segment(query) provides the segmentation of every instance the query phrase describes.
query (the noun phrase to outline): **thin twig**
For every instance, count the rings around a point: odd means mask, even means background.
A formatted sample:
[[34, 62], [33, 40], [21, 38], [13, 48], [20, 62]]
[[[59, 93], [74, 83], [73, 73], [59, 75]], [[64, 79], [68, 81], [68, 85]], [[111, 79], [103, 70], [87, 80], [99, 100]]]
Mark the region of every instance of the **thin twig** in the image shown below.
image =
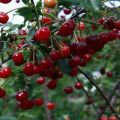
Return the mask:
[[116, 117], [120, 120], [119, 116], [116, 114], [116, 112], [112, 106], [107, 98], [102, 91], [98, 86], [93, 80], [92, 78], [88, 76], [85, 72], [80, 69], [79, 68], [80, 73], [82, 73], [89, 81], [98, 91], [105, 101], [108, 106], [109, 106], [110, 110], [114, 113]]

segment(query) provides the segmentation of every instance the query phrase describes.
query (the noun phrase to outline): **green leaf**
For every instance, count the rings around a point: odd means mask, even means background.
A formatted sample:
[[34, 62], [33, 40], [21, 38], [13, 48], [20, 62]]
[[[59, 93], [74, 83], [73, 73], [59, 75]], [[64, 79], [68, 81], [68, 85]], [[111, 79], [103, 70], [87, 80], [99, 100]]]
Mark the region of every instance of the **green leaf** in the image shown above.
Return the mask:
[[61, 59], [63, 60], [59, 60], [59, 63], [61, 68], [64, 73], [69, 74], [71, 73], [71, 69], [66, 59]]
[[40, 9], [41, 6], [42, 8], [42, 4], [41, 0], [37, 3], [36, 8], [39, 9]]
[[25, 4], [29, 4], [29, 0], [23, 0], [21, 1]]
[[31, 27], [28, 32], [28, 34], [26, 38], [26, 41], [29, 42], [30, 42], [30, 39], [31, 41], [34, 35], [36, 30], [34, 27]]
[[34, 18], [33, 9], [34, 8], [28, 7], [23, 7], [21, 8], [16, 11], [17, 13], [25, 18], [25, 21], [30, 20]]

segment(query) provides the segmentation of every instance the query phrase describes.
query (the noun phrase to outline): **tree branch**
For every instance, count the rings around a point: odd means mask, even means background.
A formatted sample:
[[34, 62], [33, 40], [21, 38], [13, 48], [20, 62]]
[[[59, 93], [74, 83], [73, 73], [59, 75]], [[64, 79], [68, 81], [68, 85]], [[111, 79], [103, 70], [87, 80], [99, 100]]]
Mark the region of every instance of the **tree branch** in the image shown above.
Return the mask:
[[85, 72], [80, 69], [79, 68], [80, 73], [82, 73], [89, 81], [98, 91], [105, 101], [108, 106], [109, 106], [110, 110], [114, 113], [116, 117], [120, 120], [119, 116], [117, 115], [114, 109], [107, 98], [102, 91], [96, 84], [91, 77], [88, 76]]

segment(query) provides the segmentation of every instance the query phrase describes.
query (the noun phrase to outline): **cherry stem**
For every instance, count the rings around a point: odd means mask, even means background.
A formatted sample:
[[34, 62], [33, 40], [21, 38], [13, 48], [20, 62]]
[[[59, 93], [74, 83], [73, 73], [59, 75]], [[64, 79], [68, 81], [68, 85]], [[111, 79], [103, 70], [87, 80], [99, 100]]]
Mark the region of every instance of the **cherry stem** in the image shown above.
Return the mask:
[[89, 77], [85, 72], [80, 69], [79, 68], [80, 73], [82, 73], [89, 81], [98, 91], [105, 101], [107, 105], [108, 105], [110, 109], [115, 115], [118, 119], [119, 120], [120, 120], [120, 119], [113, 107], [107, 98], [102, 91], [94, 81], [93, 78]]
[[34, 11], [37, 23], [40, 28], [41, 26], [41, 22], [40, 24], [38, 12], [35, 5], [34, 0], [31, 0], [31, 3], [35, 11]]

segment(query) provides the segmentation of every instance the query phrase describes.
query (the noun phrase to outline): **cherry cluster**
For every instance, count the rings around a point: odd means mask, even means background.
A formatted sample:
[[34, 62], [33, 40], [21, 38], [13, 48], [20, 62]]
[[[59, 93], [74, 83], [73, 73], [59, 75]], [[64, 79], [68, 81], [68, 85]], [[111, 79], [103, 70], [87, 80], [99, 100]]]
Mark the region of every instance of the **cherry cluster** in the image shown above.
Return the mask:
[[[28, 44], [27, 47], [31, 47], [25, 40], [21, 40], [19, 44], [15, 47], [12, 49], [17, 50], [12, 56], [12, 59], [13, 63], [17, 66], [23, 66], [23, 69], [21, 70], [26, 76], [30, 77], [36, 74], [40, 76], [36, 81], [37, 84], [41, 85], [45, 83], [47, 81], [46, 87], [49, 89], [55, 89], [58, 83], [59, 79], [63, 77], [64, 71], [61, 67], [61, 61], [64, 61], [66, 63], [70, 70], [65, 73], [72, 77], [76, 77], [79, 71], [79, 68], [87, 65], [87, 64], [91, 59], [92, 55], [103, 48], [105, 44], [118, 38], [120, 38], [120, 21], [116, 20], [112, 18], [101, 18], [99, 19], [97, 24], [103, 26], [103, 29], [106, 29], [107, 32], [101, 33], [97, 35], [90, 35], [85, 37], [81, 37], [76, 34], [75, 35], [75, 31], [84, 31], [86, 28], [84, 22], [78, 23], [73, 19], [71, 19], [62, 23], [55, 32], [51, 31], [50, 27], [52, 24], [52, 19], [48, 17], [43, 17], [41, 21], [39, 22], [41, 22], [43, 26], [39, 28], [37, 28], [32, 40], [36, 43], [40, 44], [44, 44], [48, 50], [48, 54], [47, 52], [46, 54], [40, 53], [44, 55], [42, 59], [37, 59], [36, 55], [39, 51], [40, 52], [33, 43], [32, 46], [32, 55], [35, 59], [30, 59], [31, 57], [29, 58], [29, 62], [24, 59], [24, 55], [22, 49], [24, 45]], [[16, 93], [16, 100], [19, 104], [19, 107], [23, 109], [30, 109], [34, 106], [39, 106], [43, 105], [44, 102], [42, 98], [38, 98], [34, 100], [29, 100], [28, 96], [29, 96], [27, 90], [24, 90]], [[64, 92], [67, 94], [71, 94], [74, 90], [74, 88], [77, 89], [81, 89], [85, 86], [81, 83], [81, 81], [77, 79], [77, 81], [74, 85], [74, 87], [68, 86], [64, 88]], [[4, 67], [0, 69], [0, 78], [7, 78], [11, 76], [12, 72], [12, 68], [8, 67]], [[0, 23], [4, 24], [8, 22], [9, 17], [6, 13], [0, 12]], [[48, 103], [47, 104], [47, 108], [51, 110], [55, 108], [56, 107], [55, 103], [50, 102]], [[19, 30], [18, 33], [19, 36], [23, 36], [21, 35], [27, 36], [27, 32], [24, 30]], [[0, 98], [3, 98], [6, 94], [5, 89], [4, 91], [1, 87], [0, 90]], [[64, 39], [68, 38], [72, 38], [67, 42], [62, 39]], [[57, 40], [57, 37], [59, 37], [63, 40], [59, 41]], [[46, 80], [49, 79], [49, 81]]]

